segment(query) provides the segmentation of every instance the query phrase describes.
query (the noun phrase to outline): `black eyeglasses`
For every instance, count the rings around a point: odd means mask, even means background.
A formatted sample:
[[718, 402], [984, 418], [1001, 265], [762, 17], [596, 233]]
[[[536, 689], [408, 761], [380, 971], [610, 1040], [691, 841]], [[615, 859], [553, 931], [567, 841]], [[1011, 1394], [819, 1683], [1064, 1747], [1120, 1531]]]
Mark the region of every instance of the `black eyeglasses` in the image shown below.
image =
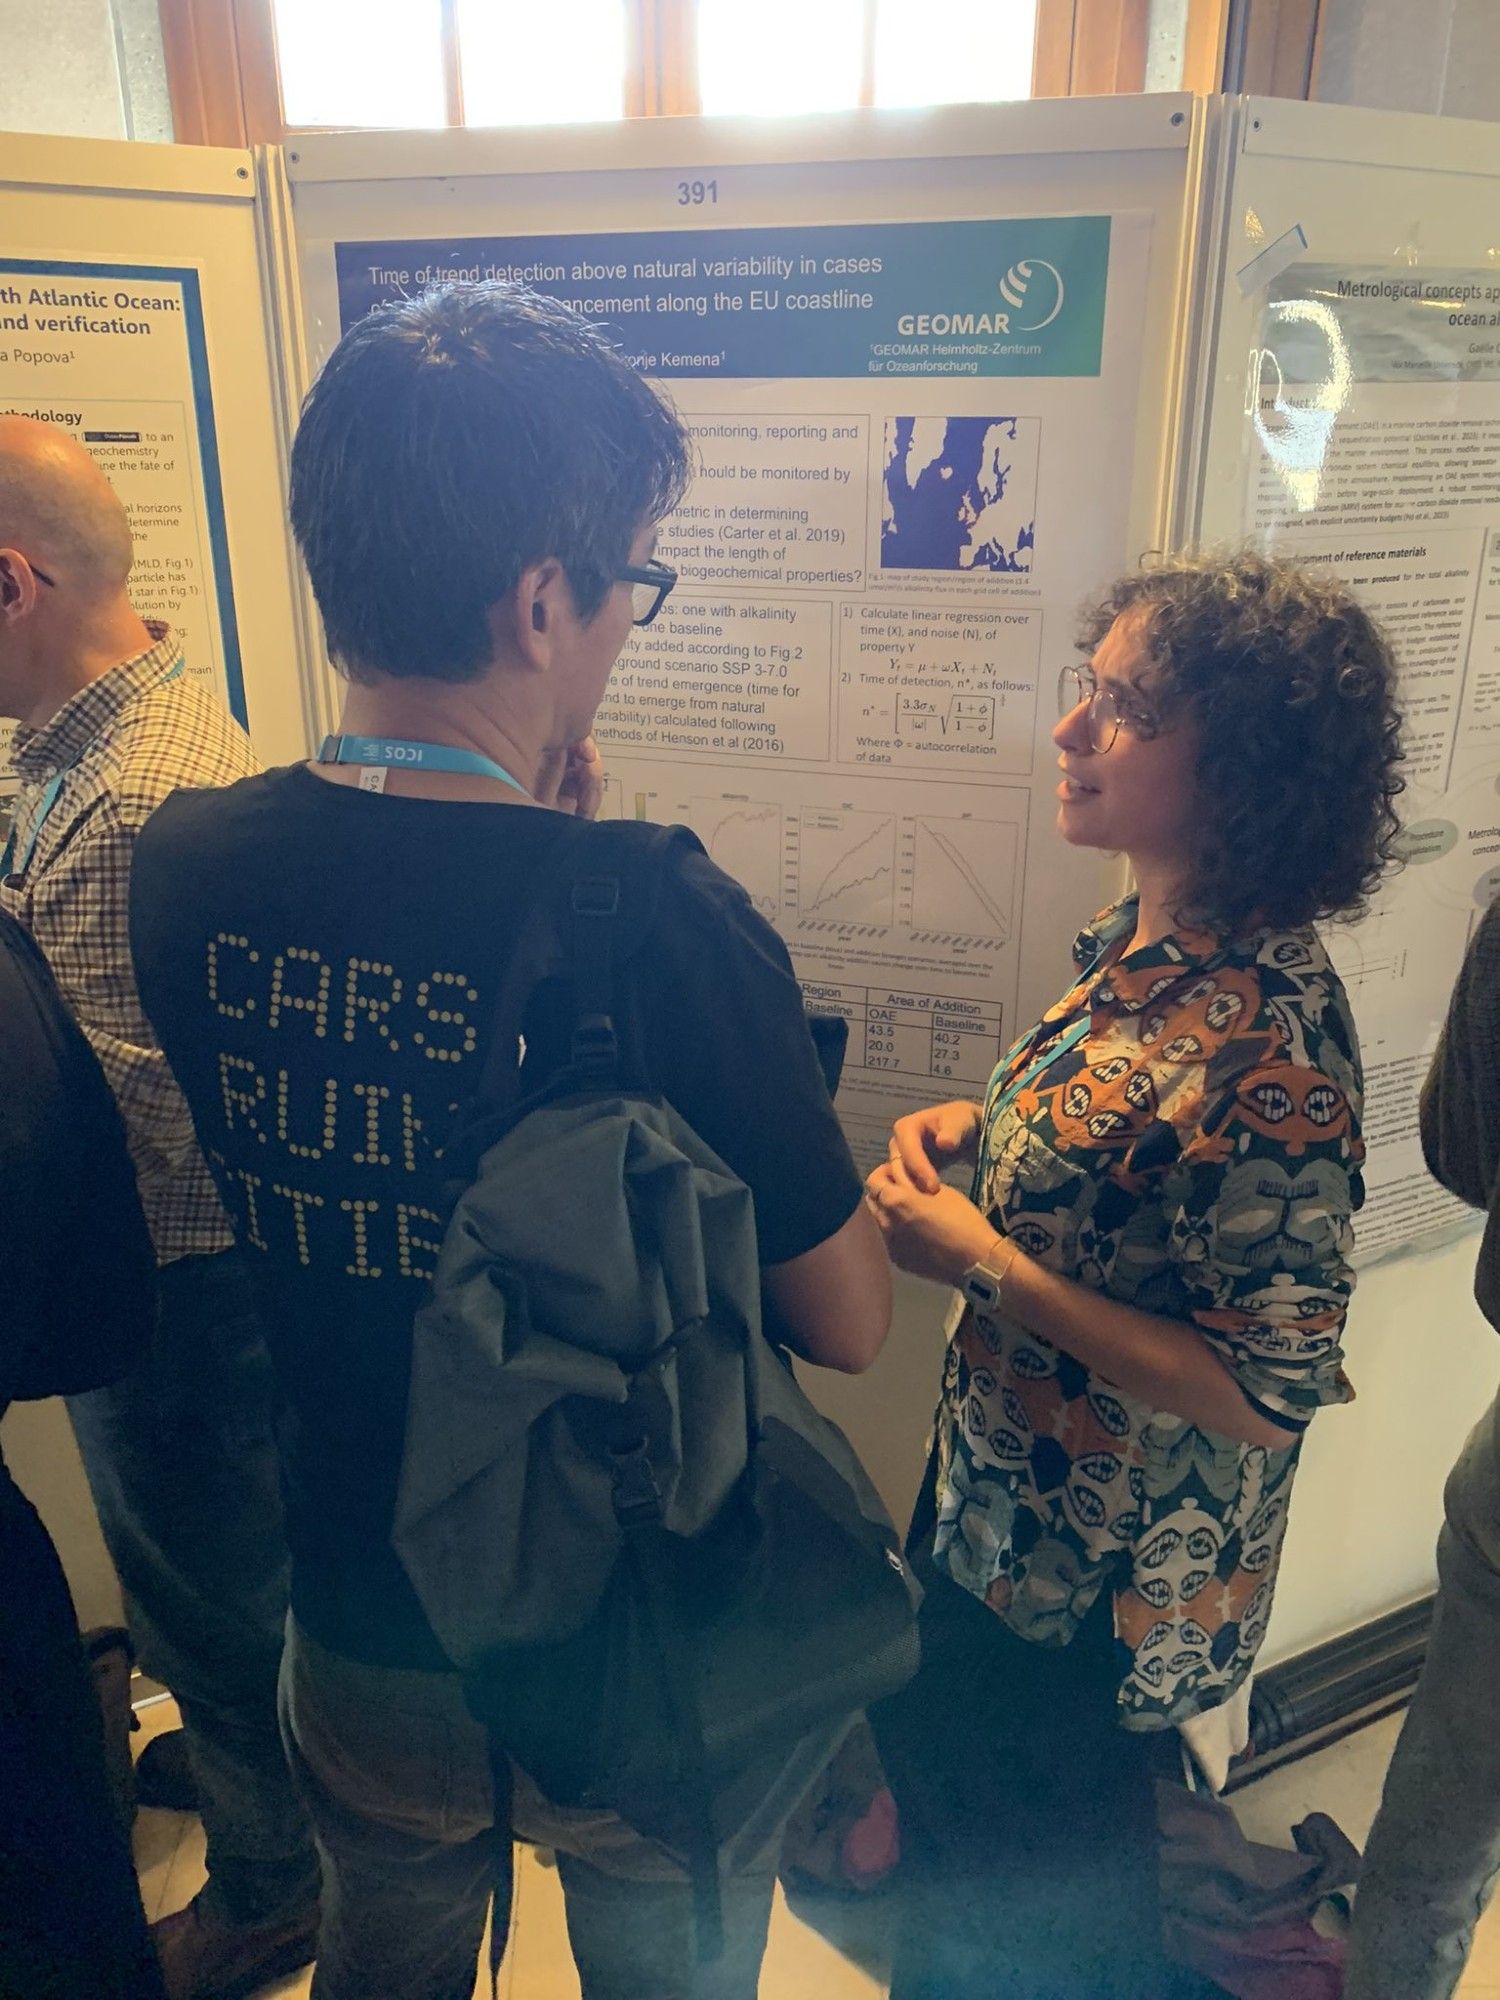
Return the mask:
[[51, 576], [40, 569], [28, 560], [28, 564], [34, 577], [40, 582], [52, 588], [57, 588], [55, 581]]
[[619, 580], [632, 584], [632, 618], [634, 626], [645, 627], [652, 623], [679, 580], [678, 572], [668, 565], [654, 559], [645, 564], [627, 566], [617, 573]]
[[1131, 703], [1113, 683], [1100, 684], [1092, 668], [1069, 665], [1062, 668], [1058, 683], [1059, 716], [1065, 718], [1081, 705], [1086, 705], [1090, 746], [1095, 754], [1105, 754], [1113, 747], [1122, 726], [1128, 726], [1133, 734], [1146, 740], [1158, 734], [1156, 720], [1142, 705]]

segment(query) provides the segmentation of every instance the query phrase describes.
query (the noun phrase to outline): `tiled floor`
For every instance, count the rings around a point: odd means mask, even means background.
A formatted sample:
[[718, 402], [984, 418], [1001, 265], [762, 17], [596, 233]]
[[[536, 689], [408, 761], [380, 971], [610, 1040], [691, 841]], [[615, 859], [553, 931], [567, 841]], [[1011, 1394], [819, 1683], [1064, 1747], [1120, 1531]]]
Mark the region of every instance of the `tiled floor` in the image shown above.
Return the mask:
[[[555, 1870], [539, 1863], [528, 1848], [518, 1853], [516, 1908], [512, 1942], [501, 1977], [501, 2000], [578, 2000], [579, 1986], [567, 1942], [560, 1888]], [[885, 1980], [871, 1975], [791, 1913], [779, 1891], [760, 1988], [767, 2000], [880, 2000], [887, 1992]], [[141, 1810], [135, 1833], [136, 1858], [148, 1919], [164, 1915], [184, 1905], [203, 1882], [203, 1831], [195, 1818], [161, 1811]], [[168, 1700], [141, 1710], [142, 1732], [134, 1739], [137, 1752], [159, 1731], [176, 1726], [176, 1707]], [[267, 1990], [262, 2000], [299, 2000], [309, 1992], [311, 1971], [290, 1982]], [[883, 1956], [882, 1922], [878, 1914], [860, 1928], [874, 1935], [859, 1940], [859, 1956]], [[475, 2000], [488, 2000], [488, 1976], [476, 1982]]]
[[[1391, 1717], [1319, 1753], [1269, 1775], [1235, 1796], [1235, 1808], [1251, 1838], [1288, 1846], [1291, 1827], [1313, 1809], [1328, 1812], [1358, 1846], [1364, 1844], [1400, 1719]], [[778, 1892], [761, 1984], [763, 2000], [881, 2000], [889, 1906], [876, 1902], [835, 1916], [852, 1929], [843, 1951], [793, 1913]], [[567, 1944], [557, 1874], [523, 1849], [518, 1867], [516, 1921], [501, 1984], [502, 2000], [578, 2000], [579, 1988]], [[163, 1915], [188, 1902], [203, 1880], [203, 1841], [197, 1821], [180, 1815], [142, 1810], [137, 1823], [136, 1855], [148, 1917]], [[1459, 2000], [1500, 2000], [1500, 1907], [1498, 1901], [1480, 1932]], [[138, 1746], [177, 1720], [170, 1701], [144, 1709]], [[310, 1973], [268, 1992], [264, 2000], [295, 2000], [309, 1992]], [[476, 1983], [476, 2000], [487, 1993], [487, 1980]], [[829, 1914], [819, 1912], [819, 1923], [830, 1928]]]
[[[1378, 1806], [1386, 1767], [1403, 1719], [1398, 1715], [1374, 1724], [1319, 1753], [1281, 1768], [1235, 1795], [1234, 1803], [1242, 1825], [1251, 1838], [1285, 1846], [1290, 1845], [1290, 1828], [1315, 1809], [1328, 1813], [1359, 1848], [1363, 1846]], [[1460, 2000], [1500, 2000], [1500, 1904], [1496, 1902], [1479, 1928], [1468, 1972], [1459, 1990]]]

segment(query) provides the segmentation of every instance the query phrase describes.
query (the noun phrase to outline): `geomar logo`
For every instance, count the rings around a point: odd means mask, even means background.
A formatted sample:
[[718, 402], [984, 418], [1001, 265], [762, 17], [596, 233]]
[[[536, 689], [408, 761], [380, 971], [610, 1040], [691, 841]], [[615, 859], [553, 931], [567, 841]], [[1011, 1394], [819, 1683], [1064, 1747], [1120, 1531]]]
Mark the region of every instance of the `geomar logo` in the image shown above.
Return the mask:
[[1022, 259], [1013, 264], [999, 283], [1000, 294], [1011, 310], [1013, 332], [1039, 332], [1058, 318], [1063, 306], [1066, 291], [1062, 275], [1052, 263], [1039, 259]]
[[900, 315], [896, 329], [902, 337], [970, 338], [999, 336], [1007, 338], [1037, 332], [1051, 325], [1061, 313], [1065, 296], [1064, 279], [1055, 265], [1045, 259], [1017, 259], [997, 285], [1006, 310], [980, 311], [956, 309], [931, 313]]

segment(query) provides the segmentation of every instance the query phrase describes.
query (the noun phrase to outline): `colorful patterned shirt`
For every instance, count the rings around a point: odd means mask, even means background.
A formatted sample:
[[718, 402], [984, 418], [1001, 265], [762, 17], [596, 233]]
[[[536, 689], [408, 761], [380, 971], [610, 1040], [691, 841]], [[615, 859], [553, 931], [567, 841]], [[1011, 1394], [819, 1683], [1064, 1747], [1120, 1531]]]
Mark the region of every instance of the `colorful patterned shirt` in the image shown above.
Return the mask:
[[[129, 883], [136, 836], [154, 809], [179, 787], [224, 786], [258, 768], [246, 736], [218, 703], [181, 670], [181, 645], [167, 625], [148, 620], [152, 647], [79, 690], [42, 728], [18, 730], [12, 755], [21, 785], [13, 820], [19, 875], [0, 885], [0, 905], [29, 930], [102, 1063], [122, 1112], [159, 1264], [228, 1248], [234, 1237], [194, 1138], [190, 1115], [139, 1003], [129, 943]], [[61, 774], [61, 785], [49, 807], [48, 785]]]
[[[996, 1226], [1052, 1271], [1145, 1311], [1195, 1324], [1259, 1413], [1298, 1432], [1322, 1404], [1349, 1400], [1339, 1343], [1351, 1288], [1352, 1215], [1363, 1200], [1360, 1054], [1344, 991], [1315, 933], [1263, 931], [1229, 941], [1181, 932], [1127, 953], [1137, 917], [1133, 898], [1101, 916], [1076, 943], [1080, 980], [996, 1070], [976, 1191]], [[1125, 1673], [1118, 1697], [1124, 1727], [1162, 1728], [1224, 1702], [1249, 1673], [1267, 1627], [1301, 1437], [1274, 1451], [1209, 1433], [1128, 1395], [1019, 1325], [969, 1309], [955, 1319], [937, 1428], [937, 1564], [1031, 1641], [1066, 1644], [1103, 1588], [1111, 1589]], [[1086, 1012], [1085, 1036], [1017, 1092], [1016, 1082]]]

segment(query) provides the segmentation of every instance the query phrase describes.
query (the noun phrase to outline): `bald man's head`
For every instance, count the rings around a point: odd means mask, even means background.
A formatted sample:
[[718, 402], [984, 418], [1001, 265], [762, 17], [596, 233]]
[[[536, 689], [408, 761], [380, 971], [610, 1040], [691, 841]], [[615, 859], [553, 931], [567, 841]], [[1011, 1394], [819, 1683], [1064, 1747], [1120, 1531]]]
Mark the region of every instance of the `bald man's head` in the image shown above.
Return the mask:
[[86, 600], [102, 600], [123, 592], [132, 562], [132, 534], [123, 504], [90, 454], [67, 433], [22, 416], [0, 416], [0, 549], [15, 548], [38, 568]]

